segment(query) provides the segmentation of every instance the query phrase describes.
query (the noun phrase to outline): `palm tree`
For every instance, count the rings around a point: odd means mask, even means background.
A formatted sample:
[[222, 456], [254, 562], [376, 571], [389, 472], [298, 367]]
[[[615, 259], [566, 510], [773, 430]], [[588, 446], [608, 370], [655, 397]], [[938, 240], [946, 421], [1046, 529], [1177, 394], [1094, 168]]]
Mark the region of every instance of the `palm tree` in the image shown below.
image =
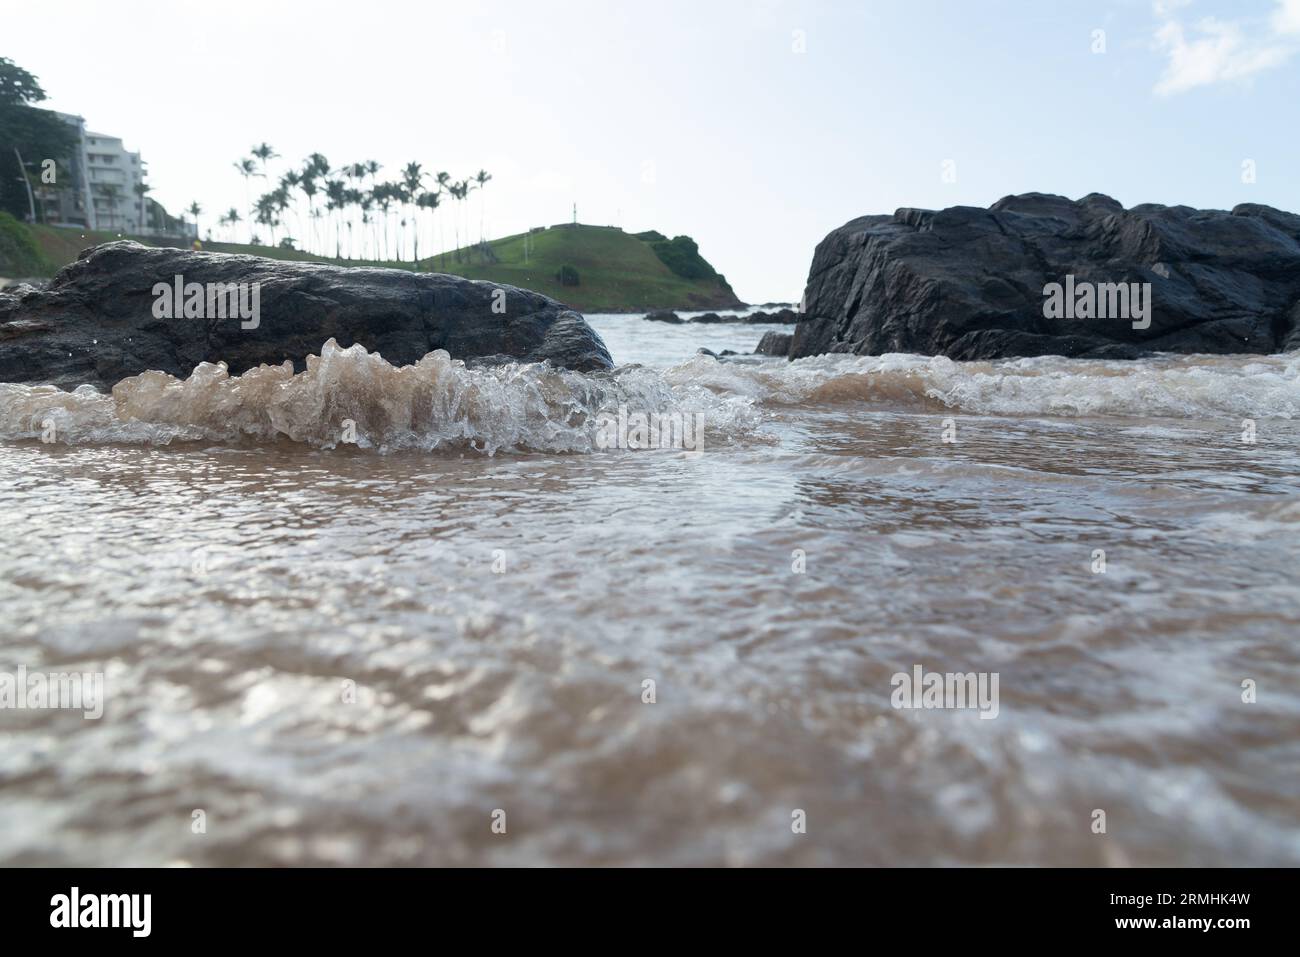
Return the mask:
[[249, 191], [250, 180], [252, 176], [258, 175], [256, 165], [253, 159], [245, 156], [233, 164], [237, 170], [244, 179], [246, 195], [246, 206], [250, 211], [252, 208], [251, 195]]
[[[417, 198], [416, 203], [418, 209], [426, 209], [430, 211], [431, 221], [435, 218], [436, 211], [440, 203], [440, 192], [426, 190]], [[418, 252], [418, 245], [419, 233], [418, 222], [415, 237], [414, 260], [418, 266], [419, 261]]]
[[[290, 208], [289, 198], [293, 190], [297, 189], [301, 182], [301, 176], [297, 171], [290, 169], [281, 176], [276, 192], [278, 205], [282, 211]], [[296, 208], [292, 210], [300, 231], [301, 225], [301, 219]], [[279, 202], [281, 198], [285, 199], [283, 203]]]
[[256, 222], [267, 227], [271, 235], [271, 243], [275, 246], [275, 229], [280, 223], [277, 213], [276, 197], [274, 192], [268, 192], [259, 198], [256, 204]]
[[[282, 213], [289, 209], [291, 205], [287, 186], [281, 185], [272, 193], [273, 201], [277, 214]], [[292, 244], [292, 237], [284, 236], [277, 245], [283, 247], [287, 239]]]
[[241, 220], [240, 213], [232, 206], [225, 215], [224, 219], [230, 228], [230, 234], [232, 242], [236, 241], [235, 231], [235, 227]]
[[[411, 203], [416, 204], [418, 214], [419, 207], [418, 203], [420, 195], [424, 191], [423, 182], [426, 175], [422, 170], [422, 165], [413, 161], [404, 166], [402, 183], [403, 191], [402, 201], [404, 206]], [[415, 219], [415, 249], [418, 254], [418, 235], [419, 229], [418, 215]]]
[[[439, 171], [435, 177], [439, 193], [446, 192], [451, 193], [451, 183], [449, 174], [445, 171]], [[441, 230], [441, 221], [439, 221], [440, 226], [438, 240], [438, 245], [442, 252], [442, 268], [445, 268], [446, 250], [445, 237]]]
[[[373, 219], [369, 214], [374, 205], [375, 200], [373, 190], [371, 191], [358, 191], [360, 195], [358, 202], [362, 212], [361, 222], [363, 227], [373, 223]], [[377, 237], [371, 237], [376, 239], [374, 244], [376, 251], [378, 247]], [[379, 259], [377, 254], [370, 258]]]
[[484, 170], [480, 169], [475, 178], [475, 182], [480, 190], [480, 243], [485, 242], [484, 229], [485, 203], [482, 194], [482, 190], [486, 183], [492, 179], [491, 175]]
[[[378, 171], [384, 167], [376, 161], [372, 159], [363, 162], [364, 173], [369, 176], [370, 184], [369, 196], [371, 201], [372, 208], [376, 201], [377, 175]], [[376, 232], [375, 239], [374, 259], [379, 259], [378, 237]]]
[[389, 255], [389, 244], [388, 240], [390, 207], [395, 196], [394, 191], [394, 184], [385, 182], [377, 184], [371, 191], [375, 202], [379, 207], [383, 216], [383, 256], [386, 260]]
[[262, 166], [262, 177], [268, 176], [268, 164], [270, 159], [278, 158], [279, 154], [275, 153], [271, 146], [264, 142], [250, 150], [252, 156], [259, 160]]
[[116, 203], [121, 191], [118, 185], [110, 183], [97, 184], [97, 188], [100, 195], [108, 200], [109, 224], [110, 231], [113, 231], [115, 227], [116, 209]]
[[[456, 238], [456, 262], [462, 262], [460, 242], [460, 224], [464, 217], [464, 202], [472, 188], [469, 180], [463, 180], [452, 185], [449, 189], [453, 197], [457, 202], [457, 210], [458, 214], [455, 226]], [[468, 241], [468, 233], [465, 241]]]
[[140, 214], [139, 225], [143, 233], [148, 225], [146, 219], [146, 208], [147, 198], [146, 194], [152, 190], [152, 187], [142, 182], [134, 184], [133, 189], [136, 194], [139, 198], [140, 208]]
[[[340, 210], [345, 210], [347, 203], [347, 192], [343, 179], [332, 179], [327, 181], [325, 190], [327, 211], [334, 214], [338, 214]], [[338, 215], [333, 217], [334, 219], [336, 234], [336, 259], [341, 259], [341, 233]]]
[[192, 201], [187, 210], [194, 218], [196, 229], [196, 239], [200, 237], [199, 221], [198, 217], [202, 213], [203, 209], [197, 201]]
[[[345, 191], [345, 202], [347, 206], [356, 206], [359, 211], [363, 211], [363, 202], [364, 194], [360, 189], [350, 188]], [[345, 220], [349, 235], [349, 259], [353, 258], [354, 254], [353, 237], [353, 220], [350, 216]]]
[[314, 166], [308, 165], [304, 170], [300, 178], [299, 188], [306, 197], [308, 208], [308, 216], [311, 231], [305, 245], [309, 252], [315, 241], [314, 223], [310, 223], [315, 218], [314, 198], [318, 191], [315, 179], [316, 174]]

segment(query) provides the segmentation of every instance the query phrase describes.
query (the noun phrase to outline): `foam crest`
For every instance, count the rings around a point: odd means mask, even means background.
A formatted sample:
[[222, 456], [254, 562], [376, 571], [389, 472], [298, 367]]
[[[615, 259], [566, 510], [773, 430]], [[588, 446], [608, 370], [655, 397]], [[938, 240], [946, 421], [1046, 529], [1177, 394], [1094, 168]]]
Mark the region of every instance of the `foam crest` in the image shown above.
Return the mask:
[[744, 397], [726, 397], [702, 388], [673, 389], [659, 373], [633, 366], [613, 373], [583, 374], [535, 363], [470, 368], [439, 349], [410, 366], [395, 366], [358, 345], [344, 349], [331, 339], [317, 356], [308, 356], [305, 372], [294, 374], [291, 364], [258, 367], [232, 378], [224, 364], [202, 363], [184, 380], [159, 372], [148, 372], [120, 381], [107, 396], [85, 385], [70, 393], [48, 386], [0, 384], [0, 439], [39, 439], [49, 434], [62, 444], [287, 441], [332, 449], [345, 444], [388, 450], [589, 452], [595, 450], [599, 415], [616, 415], [620, 407], [643, 413], [704, 413], [706, 442], [728, 441], [755, 428], [761, 419]]
[[933, 409], [953, 409], [975, 414], [1200, 418], [1229, 416], [1300, 418], [1300, 355], [1256, 356], [1163, 356], [1135, 361], [1103, 361], [1044, 357], [961, 363], [942, 357], [891, 354], [871, 357], [826, 355], [789, 362], [723, 363], [699, 356], [667, 372], [668, 380], [679, 385], [690, 383], [768, 403], [818, 406], [851, 402]]

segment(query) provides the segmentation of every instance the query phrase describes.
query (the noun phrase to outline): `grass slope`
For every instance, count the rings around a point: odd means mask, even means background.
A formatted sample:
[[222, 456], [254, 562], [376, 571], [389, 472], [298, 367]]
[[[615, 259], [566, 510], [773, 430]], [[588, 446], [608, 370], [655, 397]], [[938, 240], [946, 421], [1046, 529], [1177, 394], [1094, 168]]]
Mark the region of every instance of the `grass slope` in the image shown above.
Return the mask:
[[[461, 250], [459, 263], [454, 250], [421, 260], [420, 271], [444, 272], [538, 291], [585, 312], [710, 309], [738, 306], [740, 301], [721, 277], [684, 278], [674, 273], [659, 257], [650, 243], [614, 227], [559, 225], [530, 235], [526, 263], [524, 233], [488, 242], [494, 262], [485, 262], [477, 250]], [[76, 259], [85, 248], [120, 238], [116, 232], [75, 230], [14, 223], [29, 232], [45, 263], [43, 268], [26, 275], [49, 275]], [[412, 263], [359, 260], [336, 260], [289, 249], [214, 242], [206, 242], [203, 248], [209, 251], [249, 254], [284, 260], [318, 262], [342, 265], [416, 269]], [[563, 286], [556, 275], [565, 264], [574, 267], [579, 273], [579, 286]], [[178, 245], [155, 238], [121, 236], [148, 245]]]
[[[422, 261], [431, 270], [513, 285], [540, 292], [585, 311], [642, 311], [654, 309], [714, 309], [741, 305], [721, 276], [689, 279], [677, 275], [662, 262], [650, 244], [615, 227], [561, 225], [528, 236], [521, 234], [489, 242], [496, 263], [482, 263], [476, 250], [462, 251], [462, 263], [450, 252]], [[573, 266], [579, 274], [579, 286], [563, 286], [555, 276], [563, 265]], [[525, 239], [530, 247], [525, 257]]]

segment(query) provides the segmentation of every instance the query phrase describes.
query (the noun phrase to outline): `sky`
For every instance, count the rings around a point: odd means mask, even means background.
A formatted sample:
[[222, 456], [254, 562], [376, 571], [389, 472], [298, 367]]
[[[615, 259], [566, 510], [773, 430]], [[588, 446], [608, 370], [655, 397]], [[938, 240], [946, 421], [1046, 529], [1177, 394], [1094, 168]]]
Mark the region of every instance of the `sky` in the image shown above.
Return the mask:
[[37, 75], [51, 98], [42, 106], [83, 115], [92, 130], [121, 137], [148, 162], [155, 197], [174, 213], [196, 199], [209, 212], [246, 206], [244, 182], [231, 164], [263, 140], [291, 160], [319, 151], [335, 164], [375, 158], [391, 176], [409, 159], [464, 179], [483, 168], [494, 176], [481, 197], [490, 238], [570, 220], [575, 202], [580, 222], [694, 236], [703, 254], [748, 302], [799, 301], [815, 246], [829, 231], [858, 216], [905, 207], [985, 206], [1012, 192], [1107, 193], [1128, 206], [1144, 202], [1225, 208], [1247, 201], [1300, 210], [1300, 0], [1096, 0], [481, 0], [400, 2], [117, 0], [50, 4], [0, 0], [0, 53]]

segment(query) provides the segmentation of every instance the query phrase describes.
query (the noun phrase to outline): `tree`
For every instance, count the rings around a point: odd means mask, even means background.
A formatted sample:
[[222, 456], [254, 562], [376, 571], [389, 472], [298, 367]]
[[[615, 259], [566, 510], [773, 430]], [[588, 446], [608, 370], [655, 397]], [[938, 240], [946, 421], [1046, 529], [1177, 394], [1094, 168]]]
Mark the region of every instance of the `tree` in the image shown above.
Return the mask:
[[246, 206], [250, 212], [253, 208], [249, 191], [249, 182], [252, 176], [258, 175], [256, 164], [252, 158], [248, 157], [244, 157], [234, 163], [234, 165], [244, 179], [246, 196]]
[[235, 241], [235, 227], [241, 220], [239, 213], [233, 206], [227, 212], [222, 219], [223, 224], [229, 225], [231, 241]]
[[[402, 202], [404, 207], [409, 204], [415, 204], [418, 215], [420, 194], [424, 191], [423, 182], [426, 175], [422, 170], [422, 166], [417, 162], [411, 161], [403, 168], [402, 191]], [[415, 247], [415, 259], [418, 260], [418, 243], [419, 223], [417, 214], [414, 221]]]
[[[348, 188], [345, 192], [345, 207], [355, 206], [360, 212], [362, 209], [363, 194], [361, 190], [356, 188]], [[346, 224], [349, 238], [348, 259], [354, 258], [353, 231], [354, 225], [352, 216], [346, 217]]]
[[276, 201], [275, 192], [268, 192], [260, 197], [254, 207], [256, 211], [255, 221], [259, 224], [267, 227], [270, 233], [272, 245], [275, 245], [275, 230], [280, 224]]
[[308, 165], [303, 171], [299, 180], [299, 188], [307, 199], [309, 228], [308, 238], [305, 242], [305, 247], [310, 251], [315, 243], [315, 230], [313, 221], [315, 217], [314, 198], [318, 191], [315, 178], [316, 174], [314, 167]]
[[483, 198], [482, 191], [486, 183], [492, 179], [491, 175], [481, 169], [475, 177], [475, 181], [480, 191], [480, 244], [485, 241], [484, 229], [485, 207], [485, 202]]
[[[451, 195], [451, 186], [450, 175], [445, 171], [441, 171], [436, 174], [435, 179], [440, 193], [445, 192]], [[446, 251], [445, 236], [441, 231], [441, 224], [438, 239], [438, 244], [442, 251], [442, 268], [445, 269], [446, 259]]]
[[204, 210], [197, 201], [192, 201], [187, 210], [194, 218], [196, 230], [196, 238], [200, 237], [199, 216]]
[[46, 94], [35, 77], [9, 59], [0, 57], [0, 182], [0, 208], [20, 219], [30, 219], [34, 214], [34, 203], [28, 189], [30, 172], [36, 172], [42, 159], [64, 159], [72, 156], [76, 148], [77, 136], [73, 127], [63, 121], [53, 112], [29, 105], [46, 99]]
[[257, 146], [253, 147], [250, 151], [253, 157], [260, 161], [262, 168], [262, 177], [268, 176], [268, 164], [270, 159], [278, 158], [279, 154], [275, 153], [271, 146], [264, 142]]
[[301, 182], [301, 176], [297, 171], [290, 169], [281, 175], [278, 186], [274, 193], [277, 199], [277, 206], [282, 212], [292, 210], [298, 229], [301, 230], [301, 218], [296, 207], [296, 202], [293, 198]]
[[[441, 202], [441, 195], [439, 191], [431, 191], [425, 190], [416, 201], [418, 209], [426, 209], [430, 211], [431, 225], [436, 216], [436, 212]], [[418, 253], [418, 242], [419, 234], [417, 225], [416, 238], [416, 244], [414, 254], [415, 261], [418, 265], [419, 260]]]
[[133, 190], [139, 198], [140, 212], [139, 225], [143, 233], [148, 225], [146, 215], [147, 193], [151, 191], [152, 187], [142, 181], [133, 185]]
[[116, 203], [122, 191], [118, 185], [110, 183], [101, 183], [96, 185], [96, 190], [100, 196], [108, 200], [109, 222], [109, 231], [115, 230], [116, 218]]
[[347, 192], [343, 179], [331, 179], [326, 182], [325, 192], [326, 198], [326, 208], [334, 222], [336, 237], [336, 259], [342, 259], [341, 232], [340, 221], [341, 215], [340, 211], [345, 210], [347, 203]]

